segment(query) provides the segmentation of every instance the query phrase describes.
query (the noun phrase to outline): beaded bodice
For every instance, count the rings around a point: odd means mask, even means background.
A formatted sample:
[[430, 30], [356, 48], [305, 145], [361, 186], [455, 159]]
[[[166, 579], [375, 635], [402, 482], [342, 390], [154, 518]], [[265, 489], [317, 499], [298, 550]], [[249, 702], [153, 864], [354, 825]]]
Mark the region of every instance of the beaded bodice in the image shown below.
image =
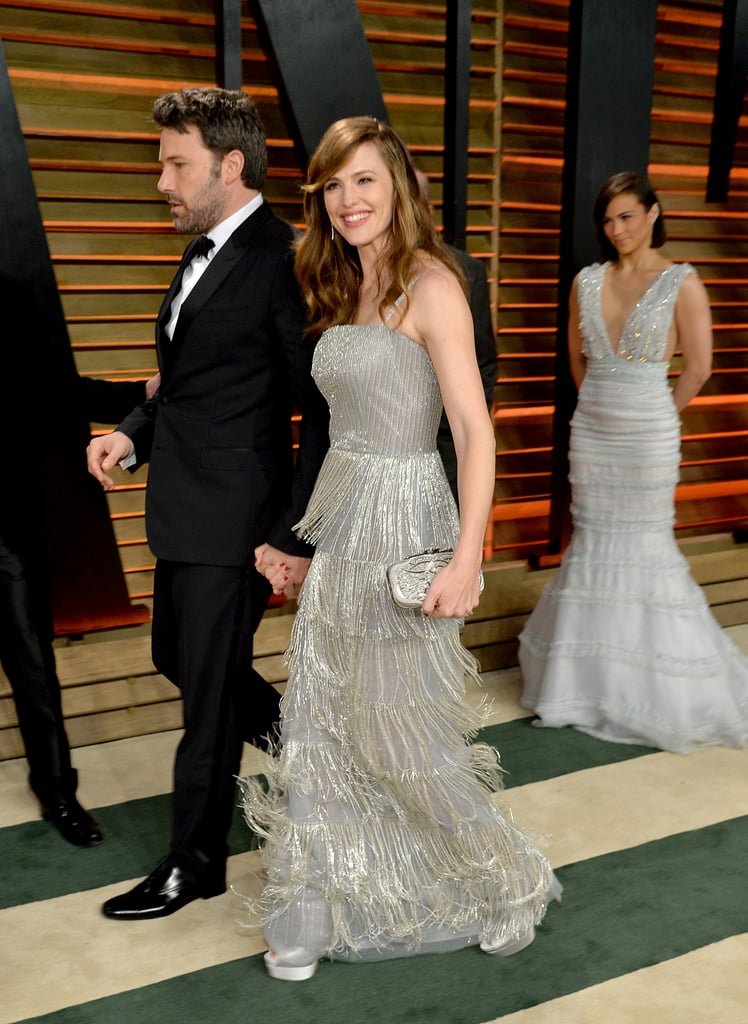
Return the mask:
[[431, 360], [426, 350], [401, 332], [381, 323], [374, 325], [336, 325], [324, 332], [314, 352], [313, 377], [331, 409], [330, 433], [331, 449], [341, 448], [362, 453], [392, 455], [433, 451], [442, 408], [440, 391]]
[[580, 314], [580, 329], [583, 340], [583, 353], [588, 361], [588, 366], [594, 361], [607, 360], [633, 362], [642, 364], [660, 362], [664, 358], [677, 297], [681, 284], [693, 269], [688, 263], [672, 264], [662, 271], [640, 298], [626, 321], [615, 353], [608, 335], [602, 313], [601, 300], [603, 283], [608, 263], [596, 264], [582, 269], [578, 281], [578, 291]]

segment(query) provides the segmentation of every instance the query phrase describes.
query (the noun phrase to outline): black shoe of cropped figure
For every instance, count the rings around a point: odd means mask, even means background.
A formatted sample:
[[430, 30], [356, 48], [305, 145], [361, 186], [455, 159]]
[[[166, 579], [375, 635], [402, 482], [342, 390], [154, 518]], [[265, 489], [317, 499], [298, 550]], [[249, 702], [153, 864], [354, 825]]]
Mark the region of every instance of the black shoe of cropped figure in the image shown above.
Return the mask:
[[64, 799], [42, 808], [42, 815], [43, 819], [53, 824], [60, 834], [67, 842], [80, 847], [93, 847], [102, 843], [104, 838], [97, 822], [82, 807], [74, 797], [68, 799]]

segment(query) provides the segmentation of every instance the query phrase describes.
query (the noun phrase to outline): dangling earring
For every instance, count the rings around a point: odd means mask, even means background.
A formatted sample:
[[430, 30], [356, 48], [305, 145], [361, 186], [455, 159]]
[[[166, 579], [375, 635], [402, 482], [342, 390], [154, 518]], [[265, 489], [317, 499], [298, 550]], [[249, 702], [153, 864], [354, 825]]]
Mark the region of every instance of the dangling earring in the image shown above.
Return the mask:
[[335, 238], [335, 234], [334, 227], [331, 223], [331, 233], [330, 237], [333, 242]]

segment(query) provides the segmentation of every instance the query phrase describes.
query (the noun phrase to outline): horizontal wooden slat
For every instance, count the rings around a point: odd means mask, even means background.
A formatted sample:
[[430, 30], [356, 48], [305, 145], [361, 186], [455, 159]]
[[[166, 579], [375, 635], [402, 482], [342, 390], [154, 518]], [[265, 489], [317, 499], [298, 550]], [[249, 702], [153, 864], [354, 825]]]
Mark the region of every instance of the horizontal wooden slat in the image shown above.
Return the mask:
[[[42, 13], [51, 13], [92, 16], [102, 18], [132, 21], [138, 23], [154, 22], [186, 26], [215, 27], [215, 14], [184, 11], [177, 9], [158, 8], [120, 3], [105, 3], [94, 0], [2, 0], [0, 7], [14, 8]], [[244, 27], [254, 26], [254, 22], [244, 20]]]

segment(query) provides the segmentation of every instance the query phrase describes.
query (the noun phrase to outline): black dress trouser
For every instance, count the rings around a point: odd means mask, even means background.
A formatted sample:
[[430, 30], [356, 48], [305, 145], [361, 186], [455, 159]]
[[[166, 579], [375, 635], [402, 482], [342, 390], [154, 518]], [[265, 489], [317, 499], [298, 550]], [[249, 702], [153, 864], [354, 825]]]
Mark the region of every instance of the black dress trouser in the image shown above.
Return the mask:
[[69, 743], [65, 732], [60, 689], [52, 643], [53, 633], [48, 584], [42, 568], [35, 564], [35, 558], [23, 555], [19, 548], [0, 536], [0, 662], [11, 685], [20, 729], [30, 770], [28, 782], [44, 808], [74, 797], [78, 778], [71, 764]]
[[267, 604], [269, 585], [253, 568], [214, 566], [158, 560], [155, 567], [152, 635], [152, 656], [155, 667], [178, 687], [183, 698], [184, 732], [175, 757], [171, 857], [196, 876], [220, 881], [225, 873], [228, 834], [238, 795], [236, 783], [244, 740], [258, 740], [278, 722], [279, 694], [252, 668], [253, 636]]

